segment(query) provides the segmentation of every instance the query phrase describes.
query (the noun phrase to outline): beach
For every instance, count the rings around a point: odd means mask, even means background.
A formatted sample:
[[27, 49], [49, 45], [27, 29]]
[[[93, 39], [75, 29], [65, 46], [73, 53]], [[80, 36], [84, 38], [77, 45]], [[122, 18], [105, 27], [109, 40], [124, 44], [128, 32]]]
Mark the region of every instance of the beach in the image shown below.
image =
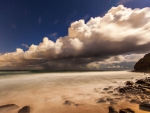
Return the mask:
[[[19, 109], [25, 106], [31, 106], [31, 113], [108, 113], [108, 107], [111, 103], [97, 103], [97, 99], [107, 97], [112, 97], [113, 99], [113, 94], [106, 93], [103, 89], [111, 86], [114, 87], [123, 86], [125, 81], [131, 80], [134, 81], [144, 76], [149, 76], [149, 74], [144, 75], [144, 73], [138, 73], [126, 71], [105, 71], [101, 72], [80, 72], [46, 73], [25, 73], [9, 75], [0, 75], [0, 96], [1, 100], [0, 102], [0, 106], [10, 104], [14, 104], [18, 106], [17, 108], [7, 109], [0, 109], [0, 113], [17, 113]], [[147, 113], [149, 112], [139, 110], [138, 104], [128, 103], [125, 99], [121, 99], [118, 104], [115, 104], [116, 109], [127, 108], [129, 107], [136, 111], [136, 113]], [[63, 103], [67, 100], [72, 101], [79, 106], [71, 105], [67, 105]]]

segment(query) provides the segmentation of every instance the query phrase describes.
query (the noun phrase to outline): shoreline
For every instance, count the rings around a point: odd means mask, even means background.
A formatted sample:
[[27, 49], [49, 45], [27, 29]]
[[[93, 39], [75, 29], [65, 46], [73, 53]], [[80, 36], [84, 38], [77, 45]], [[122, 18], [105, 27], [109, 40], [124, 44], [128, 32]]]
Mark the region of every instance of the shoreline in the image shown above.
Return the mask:
[[[4, 76], [4, 78], [0, 78], [0, 85], [1, 83], [0, 89], [1, 91], [0, 96], [1, 100], [0, 105], [14, 104], [18, 106], [18, 108], [15, 108], [16, 111], [12, 112], [9, 111], [9, 113], [17, 113], [19, 109], [23, 108], [25, 106], [30, 106], [30, 113], [47, 113], [51, 112], [56, 113], [67, 113], [65, 112], [72, 113], [95, 113], [99, 112], [104, 113], [108, 113], [108, 106], [110, 105], [109, 102], [105, 103], [97, 103], [98, 99], [103, 98], [118, 98], [114, 96], [113, 97], [111, 93], [106, 93], [110, 91], [107, 91], [106, 92], [102, 89], [109, 87], [109, 86], [113, 86], [112, 90], [117, 87], [121, 86], [123, 87], [125, 81], [129, 80], [133, 77], [132, 81], [134, 81], [142, 75], [139, 73], [135, 73], [123, 71], [122, 72], [118, 71], [116, 72], [99, 72], [71, 73], [61, 73], [63, 74], [55, 73], [36, 74], [33, 76], [26, 74], [19, 77], [18, 76], [20, 75], [13, 76], [13, 78], [8, 78]], [[140, 113], [149, 113], [144, 111], [139, 110], [138, 105], [136, 104], [132, 104], [125, 101], [125, 100], [118, 104], [119, 105], [114, 104], [114, 106], [117, 110], [128, 107]], [[75, 103], [75, 104], [79, 104], [79, 106], [69, 105], [64, 105], [64, 101], [68, 100]], [[8, 109], [7, 112], [1, 112], [4, 113], [8, 113]], [[112, 93], [114, 94], [117, 92]]]

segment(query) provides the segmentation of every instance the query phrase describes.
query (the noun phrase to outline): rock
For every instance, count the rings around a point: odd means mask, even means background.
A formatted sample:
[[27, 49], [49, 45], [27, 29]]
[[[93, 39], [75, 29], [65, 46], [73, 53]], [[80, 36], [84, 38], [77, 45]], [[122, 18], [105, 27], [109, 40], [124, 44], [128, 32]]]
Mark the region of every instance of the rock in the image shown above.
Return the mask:
[[142, 88], [143, 92], [146, 93], [150, 93], [150, 89], [146, 88]]
[[112, 95], [117, 96], [119, 95], [116, 93]]
[[116, 109], [112, 106], [109, 106], [108, 109], [109, 109], [109, 113], [118, 113]]
[[112, 89], [113, 87], [114, 86], [109, 86], [109, 89]]
[[112, 101], [114, 100], [111, 98], [108, 98], [105, 100], [109, 102]]
[[132, 103], [139, 104], [140, 102], [140, 100], [136, 99], [131, 99], [130, 102]]
[[139, 109], [145, 111], [149, 111], [150, 113], [150, 101], [144, 101], [146, 102], [142, 102], [139, 106]]
[[67, 100], [62, 104], [67, 105], [72, 105], [77, 106], [79, 105], [74, 103], [74, 102]]
[[143, 94], [141, 95], [140, 96], [142, 100], [146, 99], [146, 95]]
[[118, 102], [114, 100], [110, 101], [110, 104], [118, 104]]
[[108, 94], [113, 93], [113, 91], [109, 91], [107, 92]]
[[133, 85], [135, 83], [131, 81], [126, 81], [125, 84], [128, 85]]
[[122, 93], [126, 93], [126, 90], [123, 88], [119, 88], [118, 92]]
[[109, 88], [105, 88], [102, 90], [109, 90]]
[[18, 111], [18, 113], [30, 113], [30, 106], [24, 106], [23, 108]]
[[117, 81], [112, 81], [112, 83], [117, 83]]
[[113, 98], [116, 100], [122, 100], [122, 98]]
[[15, 108], [18, 108], [18, 106], [14, 104], [6, 104], [8, 105], [4, 105], [0, 106], [0, 109], [9, 108], [13, 108], [11, 107]]
[[126, 99], [130, 99], [133, 98], [129, 95], [126, 95], [125, 97]]
[[147, 54], [136, 63], [134, 67], [135, 71], [140, 72], [148, 72], [150, 68], [150, 53]]
[[124, 96], [124, 94], [119, 94], [119, 96]]
[[101, 98], [96, 102], [99, 103], [106, 103], [106, 100], [102, 98]]
[[144, 80], [140, 79], [141, 80], [138, 80], [137, 79], [136, 84], [146, 84], [146, 82]]
[[13, 104], [8, 104], [0, 106], [0, 113], [13, 113], [17, 112], [19, 107], [17, 105]]
[[125, 109], [120, 109], [119, 113], [135, 113], [135, 111], [131, 110], [133, 109], [127, 108]]
[[96, 92], [99, 92], [98, 89], [94, 88], [95, 93]]

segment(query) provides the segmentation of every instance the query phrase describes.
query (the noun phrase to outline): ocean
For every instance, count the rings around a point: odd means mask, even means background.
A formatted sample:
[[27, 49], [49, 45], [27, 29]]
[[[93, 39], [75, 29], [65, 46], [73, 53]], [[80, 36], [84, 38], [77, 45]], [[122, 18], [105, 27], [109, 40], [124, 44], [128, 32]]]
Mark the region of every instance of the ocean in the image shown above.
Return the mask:
[[[107, 109], [97, 109], [95, 108], [96, 111], [92, 110], [91, 106], [97, 106], [97, 103], [95, 103], [95, 100], [99, 98], [108, 95], [106, 94], [100, 93], [104, 90], [102, 89], [111, 86], [115, 87], [124, 85], [124, 82], [128, 80], [136, 81], [136, 79], [147, 76], [149, 76], [149, 74], [131, 72], [127, 71], [109, 71], [97, 72], [99, 71], [93, 72], [66, 72], [61, 73], [61, 72], [56, 73], [50, 72], [52, 73], [31, 73], [27, 71], [8, 72], [4, 72], [0, 72], [0, 105], [13, 104], [15, 104], [19, 106], [19, 108], [10, 110], [11, 109], [6, 109], [2, 111], [0, 110], [1, 113], [17, 113], [18, 109], [22, 108], [22, 107], [27, 105], [31, 107], [31, 113], [81, 113], [79, 112], [85, 113], [83, 112], [90, 113], [95, 112], [99, 110], [103, 110], [104, 113], [108, 113]], [[77, 103], [78, 103], [84, 106], [78, 107], [67, 107], [63, 105], [63, 104], [65, 100], [70, 100]]]

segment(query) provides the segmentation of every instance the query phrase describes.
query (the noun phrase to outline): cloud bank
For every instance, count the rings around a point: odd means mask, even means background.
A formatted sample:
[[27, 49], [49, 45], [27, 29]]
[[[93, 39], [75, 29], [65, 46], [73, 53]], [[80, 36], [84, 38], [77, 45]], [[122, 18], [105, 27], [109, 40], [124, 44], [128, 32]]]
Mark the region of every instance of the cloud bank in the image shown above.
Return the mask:
[[117, 6], [119, 7], [112, 7], [103, 17], [99, 17], [91, 18], [86, 24], [84, 20], [75, 21], [71, 24], [68, 30], [68, 36], [60, 37], [54, 42], [46, 37], [44, 37], [42, 42], [38, 45], [32, 44], [27, 51], [23, 51], [21, 48], [17, 48], [15, 52], [7, 53], [0, 56], [0, 69], [19, 69], [17, 70], [24, 69], [32, 69], [63, 70], [71, 70], [88, 69], [92, 69], [94, 65], [99, 65], [99, 69], [101, 67], [100, 65], [108, 63], [113, 63], [114, 60], [118, 65], [119, 68], [119, 63], [128, 62], [135, 62], [135, 60], [129, 61], [133, 58], [127, 58], [130, 57], [135, 56], [139, 58], [144, 53], [149, 52], [150, 42], [150, 8], [138, 9], [133, 9], [127, 8], [122, 5]]

